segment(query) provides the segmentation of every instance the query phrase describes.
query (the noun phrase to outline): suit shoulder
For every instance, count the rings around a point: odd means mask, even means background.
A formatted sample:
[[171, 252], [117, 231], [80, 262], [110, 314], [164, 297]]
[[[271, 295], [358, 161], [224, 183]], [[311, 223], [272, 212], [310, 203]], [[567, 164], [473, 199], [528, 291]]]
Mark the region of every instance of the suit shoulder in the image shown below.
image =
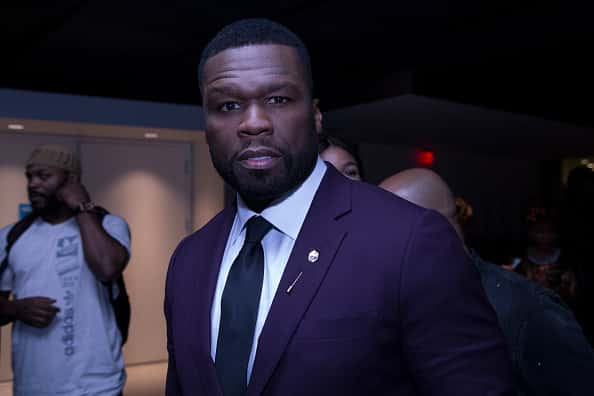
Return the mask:
[[371, 184], [363, 182], [352, 182], [352, 194], [353, 206], [359, 210], [363, 210], [368, 215], [384, 218], [392, 223], [396, 215], [400, 222], [410, 221], [414, 222], [420, 217], [428, 212], [429, 210], [421, 207], [381, 188]]
[[228, 209], [223, 209], [203, 226], [197, 230], [193, 232], [187, 236], [180, 242], [179, 246], [189, 243], [197, 243], [201, 242], [204, 238], [210, 235], [214, 231], [219, 229], [222, 225], [226, 214]]
[[498, 314], [519, 325], [532, 316], [547, 311], [553, 311], [564, 316], [571, 315], [571, 311], [562, 300], [555, 292], [525, 278], [518, 274], [494, 264], [480, 260], [479, 262], [475, 261], [477, 263], [485, 289]]
[[215, 244], [215, 243], [226, 223], [226, 219], [233, 218], [233, 211], [226, 208], [218, 214], [205, 225], [203, 227], [182, 239], [174, 250], [170, 260], [167, 275], [167, 284], [175, 281], [175, 279], [183, 279], [191, 276], [197, 264], [197, 259], [203, 257], [208, 257]]
[[192, 253], [197, 248], [209, 243], [209, 239], [221, 232], [221, 227], [224, 225], [226, 216], [231, 215], [228, 208], [225, 208], [214, 217], [206, 224], [204, 226], [183, 238], [178, 244], [173, 253], [170, 265], [177, 260], [175, 259], [180, 259]]
[[529, 280], [516, 272], [503, 268], [494, 263], [483, 262], [481, 272], [484, 272], [488, 276], [492, 277], [499, 282], [507, 284], [511, 288], [517, 291], [518, 294], [525, 294], [527, 299], [531, 299], [537, 304], [542, 305], [555, 304], [564, 305], [560, 297], [552, 290], [544, 287], [537, 283]]

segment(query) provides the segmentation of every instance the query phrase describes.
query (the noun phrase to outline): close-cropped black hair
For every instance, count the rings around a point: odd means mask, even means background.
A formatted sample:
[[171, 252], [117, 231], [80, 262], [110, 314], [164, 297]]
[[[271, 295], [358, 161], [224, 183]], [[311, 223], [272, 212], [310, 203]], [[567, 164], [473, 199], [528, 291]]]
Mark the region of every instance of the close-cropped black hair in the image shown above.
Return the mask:
[[311, 93], [313, 94], [313, 83], [309, 53], [301, 39], [294, 33], [284, 26], [280, 24], [267, 19], [256, 18], [252, 19], [243, 19], [232, 23], [222, 28], [207, 45], [201, 55], [198, 71], [198, 76], [201, 90], [204, 65], [208, 59], [225, 50], [233, 48], [239, 48], [244, 46], [264, 44], [277, 44], [289, 46], [295, 48], [302, 63], [305, 74], [305, 78]]

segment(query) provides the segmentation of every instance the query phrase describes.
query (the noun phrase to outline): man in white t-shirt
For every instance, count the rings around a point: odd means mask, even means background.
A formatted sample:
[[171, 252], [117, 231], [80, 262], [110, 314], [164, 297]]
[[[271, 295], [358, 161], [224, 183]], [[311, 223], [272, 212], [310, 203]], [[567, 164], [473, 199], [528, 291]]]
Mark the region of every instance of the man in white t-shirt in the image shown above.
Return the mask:
[[[33, 210], [38, 216], [10, 249], [7, 267], [0, 276], [0, 325], [14, 322], [12, 335], [14, 386], [14, 396], [66, 395], [71, 396], [91, 395], [116, 396], [121, 394], [126, 377], [121, 349], [122, 340], [116, 322], [108, 288], [121, 274], [130, 257], [130, 231], [125, 219], [112, 215], [99, 216], [85, 188], [80, 182], [80, 161], [72, 151], [60, 146], [44, 145], [34, 150], [27, 162], [26, 171], [28, 194]], [[7, 236], [12, 225], [0, 229], [0, 262], [6, 257]]]

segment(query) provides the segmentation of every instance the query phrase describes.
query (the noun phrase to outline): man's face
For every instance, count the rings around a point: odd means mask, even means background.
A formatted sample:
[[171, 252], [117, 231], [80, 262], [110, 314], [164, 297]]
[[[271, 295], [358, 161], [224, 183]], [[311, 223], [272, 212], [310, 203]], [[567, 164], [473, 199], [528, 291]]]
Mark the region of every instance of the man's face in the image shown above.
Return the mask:
[[280, 197], [303, 182], [315, 165], [317, 154], [317, 131], [321, 126], [321, 115], [307, 85], [303, 66], [295, 49], [288, 46], [271, 44], [267, 45], [254, 45], [225, 50], [210, 58], [205, 64], [202, 83], [203, 102], [206, 125], [206, 136], [214, 166], [227, 183], [237, 190], [244, 199], [255, 201], [269, 201]]
[[35, 165], [27, 166], [26, 172], [28, 197], [34, 210], [39, 211], [50, 211], [55, 209], [61, 205], [56, 196], [57, 191], [63, 186], [67, 179], [67, 173], [59, 168]]

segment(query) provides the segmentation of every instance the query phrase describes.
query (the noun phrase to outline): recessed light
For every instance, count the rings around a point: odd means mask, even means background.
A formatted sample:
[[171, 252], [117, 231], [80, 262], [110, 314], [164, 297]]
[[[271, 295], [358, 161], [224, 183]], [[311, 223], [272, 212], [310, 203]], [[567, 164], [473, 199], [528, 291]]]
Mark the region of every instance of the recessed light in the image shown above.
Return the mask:
[[144, 137], [148, 139], [157, 139], [159, 136], [159, 134], [154, 132], [149, 132], [144, 134]]
[[20, 124], [8, 124], [8, 129], [13, 130], [24, 130], [24, 125]]

